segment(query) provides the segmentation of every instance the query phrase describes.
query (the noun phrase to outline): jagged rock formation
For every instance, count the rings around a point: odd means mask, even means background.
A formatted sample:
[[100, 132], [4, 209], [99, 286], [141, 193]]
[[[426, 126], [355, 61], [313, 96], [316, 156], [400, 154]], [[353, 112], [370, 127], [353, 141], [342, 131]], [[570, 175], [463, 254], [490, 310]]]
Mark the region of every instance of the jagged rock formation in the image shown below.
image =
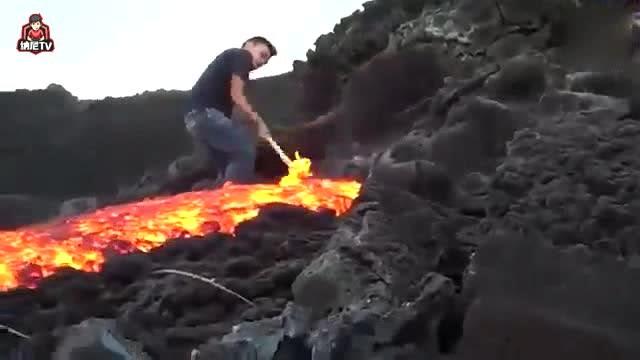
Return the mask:
[[[344, 167], [363, 176], [364, 188], [349, 214], [337, 221], [327, 214], [313, 214], [276, 206], [243, 226], [236, 239], [179, 240], [147, 255], [115, 258], [102, 274], [64, 274], [45, 281], [40, 289], [0, 295], [0, 309], [10, 309], [7, 324], [34, 335], [23, 351], [51, 351], [68, 326], [93, 316], [119, 320], [119, 336], [127, 337], [153, 359], [288, 359], [332, 360], [337, 359], [637, 359], [640, 355], [640, 313], [635, 310], [640, 293], [636, 283], [640, 254], [637, 238], [640, 135], [628, 48], [624, 45], [629, 13], [589, 1], [371, 1], [366, 11], [342, 22], [346, 24], [314, 52], [329, 55], [339, 74], [349, 79], [327, 116], [281, 137], [283, 141], [322, 145], [323, 138], [340, 133], [355, 159]], [[165, 265], [215, 278], [251, 302], [247, 303], [206, 284], [171, 276], [156, 278], [149, 271]], [[575, 27], [578, 20], [589, 20], [595, 34], [607, 34], [607, 56], [581, 39]], [[387, 33], [376, 45], [358, 29], [374, 29], [376, 20]], [[322, 69], [323, 56], [311, 54], [308, 66]], [[366, 132], [367, 119], [388, 136]], [[306, 145], [322, 158], [332, 149]], [[387, 106], [377, 103], [398, 92], [404, 93]], [[368, 104], [384, 115], [369, 112]], [[83, 293], [84, 302], [72, 301]]]

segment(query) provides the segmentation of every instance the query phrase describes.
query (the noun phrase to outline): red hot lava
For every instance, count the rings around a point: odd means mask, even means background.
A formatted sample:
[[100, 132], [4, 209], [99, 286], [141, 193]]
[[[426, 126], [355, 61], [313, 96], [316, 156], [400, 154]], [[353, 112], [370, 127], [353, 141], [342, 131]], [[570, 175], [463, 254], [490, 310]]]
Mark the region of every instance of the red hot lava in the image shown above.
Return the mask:
[[261, 206], [271, 203], [286, 203], [304, 207], [312, 210], [331, 209], [340, 214], [345, 212], [359, 192], [361, 185], [355, 181], [319, 179], [311, 177], [310, 160], [296, 156], [288, 174], [277, 184], [238, 185], [226, 184], [220, 189], [185, 193], [169, 197], [154, 198], [135, 203], [107, 207], [94, 212], [42, 225], [31, 226], [12, 231], [0, 232], [0, 290], [7, 290], [22, 286], [34, 288], [39, 280], [54, 273], [59, 267], [69, 267], [86, 271], [99, 271], [104, 261], [104, 250], [110, 250], [125, 254], [137, 250], [146, 252], [173, 238], [203, 235], [218, 231], [232, 234], [237, 224], [257, 216]]

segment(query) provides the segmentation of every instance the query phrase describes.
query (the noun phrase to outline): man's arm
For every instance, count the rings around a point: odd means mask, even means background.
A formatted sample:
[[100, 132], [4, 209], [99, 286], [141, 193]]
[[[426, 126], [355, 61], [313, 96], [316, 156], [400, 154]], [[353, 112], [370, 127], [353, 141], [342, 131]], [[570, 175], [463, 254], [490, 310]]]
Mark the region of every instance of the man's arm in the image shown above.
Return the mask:
[[232, 74], [231, 85], [231, 96], [234, 103], [249, 116], [250, 120], [254, 121], [257, 127], [259, 137], [266, 138], [271, 137], [269, 129], [263, 119], [253, 109], [249, 103], [244, 93], [245, 85], [245, 80], [236, 74]]
[[235, 57], [232, 62], [232, 72], [230, 88], [231, 96], [233, 103], [249, 116], [250, 119], [255, 122], [258, 128], [258, 135], [265, 138], [270, 136], [268, 128], [263, 120], [254, 110], [250, 104], [245, 94], [246, 83], [248, 79], [248, 75], [253, 66], [250, 57], [241, 56], [245, 54], [234, 54]]
[[253, 109], [249, 103], [245, 95], [245, 80], [241, 77], [234, 73], [231, 78], [231, 97], [233, 102], [244, 112], [253, 120], [256, 120], [257, 114]]
[[245, 93], [246, 83], [249, 77], [249, 74], [253, 67], [252, 60], [243, 50], [234, 50], [230, 53], [231, 79], [230, 90], [233, 103], [237, 106], [253, 120], [254, 120], [257, 115], [249, 103]]

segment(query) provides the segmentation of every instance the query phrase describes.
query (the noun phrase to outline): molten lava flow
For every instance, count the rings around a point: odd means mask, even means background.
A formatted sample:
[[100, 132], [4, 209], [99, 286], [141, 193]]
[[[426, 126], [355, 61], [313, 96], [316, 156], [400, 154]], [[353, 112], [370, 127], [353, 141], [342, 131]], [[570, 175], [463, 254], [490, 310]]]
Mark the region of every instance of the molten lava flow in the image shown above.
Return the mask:
[[168, 239], [201, 235], [217, 231], [232, 233], [238, 223], [258, 216], [260, 206], [276, 202], [302, 206], [311, 210], [332, 209], [338, 214], [345, 212], [359, 192], [360, 184], [354, 181], [343, 181], [311, 178], [311, 160], [301, 157], [296, 152], [296, 157], [289, 169], [289, 174], [283, 177], [278, 184], [238, 185], [227, 183], [221, 189], [183, 193], [175, 196], [150, 199], [139, 202], [104, 208], [90, 214], [86, 214], [47, 224], [27, 227], [13, 231], [0, 232], [0, 291], [22, 286], [34, 287], [38, 280], [51, 274], [61, 267], [70, 267], [87, 271], [99, 271], [104, 259], [104, 251], [123, 253], [131, 252], [137, 249], [146, 252], [163, 244]]

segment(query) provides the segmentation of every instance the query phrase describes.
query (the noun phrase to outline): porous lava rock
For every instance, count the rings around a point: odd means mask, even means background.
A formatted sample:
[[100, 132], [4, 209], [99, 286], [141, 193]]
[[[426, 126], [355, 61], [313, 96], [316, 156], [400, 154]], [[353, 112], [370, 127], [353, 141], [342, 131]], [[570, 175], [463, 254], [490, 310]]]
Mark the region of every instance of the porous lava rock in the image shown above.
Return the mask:
[[[639, 295], [635, 280], [640, 266], [640, 246], [637, 240], [640, 131], [628, 55], [618, 57], [627, 13], [590, 1], [461, 0], [457, 1], [390, 1], [376, 0], [319, 41], [308, 66], [331, 62], [354, 88], [369, 64], [413, 48], [434, 55], [435, 77], [416, 73], [414, 81], [426, 80], [426, 87], [407, 87], [408, 101], [371, 123], [388, 130], [378, 136], [358, 134], [357, 126], [345, 128], [344, 114], [369, 114], [361, 101], [340, 97], [330, 113], [281, 138], [283, 143], [309, 139], [308, 144], [323, 144], [326, 137], [347, 130], [354, 161], [337, 162], [357, 168], [364, 186], [349, 212], [340, 217], [277, 205], [239, 227], [235, 237], [219, 234], [197, 239], [179, 239], [147, 254], [113, 257], [99, 274], [64, 271], [44, 281], [37, 290], [18, 290], [0, 295], [0, 307], [8, 325], [32, 336], [20, 346], [42, 354], [60, 347], [70, 326], [91, 318], [116, 319], [117, 331], [153, 359], [340, 360], [389, 359], [638, 359], [640, 330], [636, 305]], [[216, 281], [241, 295], [245, 300], [204, 282], [175, 274], [153, 273], [162, 267], [188, 271]], [[593, 44], [578, 35], [587, 20]], [[595, 47], [607, 37], [611, 52]], [[317, 155], [328, 148], [310, 146]], [[363, 84], [377, 83], [365, 75]], [[6, 346], [15, 349], [16, 336]], [[399, 92], [400, 83], [387, 88]]]

